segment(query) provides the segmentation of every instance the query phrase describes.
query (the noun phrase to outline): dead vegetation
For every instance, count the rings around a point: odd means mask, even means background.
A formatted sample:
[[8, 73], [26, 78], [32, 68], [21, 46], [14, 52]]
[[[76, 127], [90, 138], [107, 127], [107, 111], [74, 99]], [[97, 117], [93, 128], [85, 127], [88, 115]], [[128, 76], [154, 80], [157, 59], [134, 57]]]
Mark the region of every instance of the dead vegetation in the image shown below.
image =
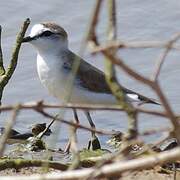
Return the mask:
[[[173, 35], [165, 42], [158, 41], [136, 42], [125, 42], [117, 40], [116, 9], [116, 0], [111, 0], [107, 1], [97, 0], [94, 8], [86, 37], [81, 51], [81, 54], [86, 46], [92, 54], [100, 53], [104, 56], [106, 68], [105, 71], [107, 82], [112, 92], [116, 98], [119, 104], [114, 106], [96, 105], [86, 105], [65, 103], [60, 105], [51, 104], [47, 104], [43, 102], [38, 102], [13, 105], [9, 106], [3, 105], [0, 108], [1, 111], [11, 111], [12, 114], [7, 123], [5, 132], [1, 138], [0, 154], [2, 158], [9, 133], [13, 126], [18, 115], [19, 111], [31, 109], [47, 118], [55, 120], [67, 124], [71, 127], [70, 135], [71, 143], [71, 150], [73, 157], [72, 161], [69, 165], [47, 160], [34, 160], [30, 161], [13, 159], [5, 160], [4, 159], [0, 160], [0, 167], [10, 168], [20, 169], [20, 167], [39, 166], [43, 166], [57, 169], [62, 171], [51, 174], [36, 175], [28, 176], [28, 179], [40, 179], [42, 178], [51, 180], [56, 179], [82, 179], [121, 178], [124, 173], [149, 169], [153, 169], [155, 167], [160, 167], [164, 169], [164, 164], [171, 163], [172, 167], [170, 170], [176, 179], [176, 170], [179, 165], [178, 160], [180, 160], [180, 149], [179, 145], [180, 141], [180, 136], [179, 115], [175, 114], [164, 93], [159, 83], [159, 76], [164, 62], [168, 54], [172, 49], [179, 50], [180, 48], [176, 43], [180, 37], [180, 33]], [[113, 135], [112, 131], [91, 128], [65, 119], [60, 116], [55, 116], [47, 112], [47, 108], [55, 108], [59, 109], [64, 108], [77, 109], [100, 110], [123, 111], [127, 113], [129, 124], [127, 133], [122, 135], [121, 145], [118, 151], [114, 153], [110, 153], [96, 157], [89, 157], [82, 160], [80, 151], [78, 151], [78, 141], [76, 137], [76, 129], [80, 128], [95, 133]], [[162, 111], [145, 109], [146, 108], [136, 107], [127, 101], [120, 84], [116, 79], [115, 65], [121, 69], [129, 76], [149, 87], [155, 92], [159, 100], [163, 110]], [[159, 48], [163, 49], [162, 53], [158, 56], [156, 64], [154, 68], [154, 72], [151, 78], [144, 77], [126, 64], [125, 60], [117, 55], [117, 51], [123, 48], [139, 48], [143, 50], [145, 48]], [[1, 96], [2, 96], [4, 88], [11, 77], [16, 67], [18, 58], [18, 53], [21, 46], [22, 39], [30, 22], [28, 18], [24, 23], [22, 28], [17, 38], [16, 46], [13, 52], [11, 62], [7, 70], [4, 69], [3, 62], [2, 49], [0, 52], [0, 68], [1, 72], [0, 91]], [[142, 133], [139, 133], [138, 128], [138, 114], [143, 113], [154, 115], [154, 118], [160, 116], [169, 120], [172, 124], [172, 128], [161, 129], [163, 128], [150, 129]], [[172, 137], [176, 139], [177, 143], [176, 147], [170, 148], [165, 150], [155, 151], [152, 146], [146, 144], [140, 140], [142, 136], [158, 133], [159, 132], [166, 132], [167, 136], [164, 137], [153, 146], [157, 146], [157, 145]], [[108, 7], [108, 22], [107, 29], [108, 31], [106, 43], [100, 44], [96, 33], [96, 29], [100, 20], [99, 16], [103, 3], [107, 3]], [[132, 153], [132, 146], [137, 144], [144, 148], [142, 153]], [[42, 139], [40, 138], [44, 135], [42, 133], [34, 137]], [[22, 180], [27, 178], [26, 175], [18, 178]], [[88, 165], [89, 168], [82, 168]], [[49, 129], [49, 126], [43, 133]]]

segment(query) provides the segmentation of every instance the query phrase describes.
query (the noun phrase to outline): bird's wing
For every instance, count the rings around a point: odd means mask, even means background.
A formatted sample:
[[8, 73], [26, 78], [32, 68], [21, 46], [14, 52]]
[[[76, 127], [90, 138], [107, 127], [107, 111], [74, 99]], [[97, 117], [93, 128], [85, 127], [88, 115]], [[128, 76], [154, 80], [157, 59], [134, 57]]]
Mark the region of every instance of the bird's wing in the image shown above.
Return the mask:
[[131, 90], [124, 87], [122, 87], [123, 91], [128, 95], [137, 95], [137, 99], [142, 102], [147, 103], [157, 104], [160, 105], [160, 103], [156, 102], [157, 101], [151, 98], [149, 98], [136, 92]]
[[[75, 83], [81, 87], [97, 93], [102, 93], [111, 94], [111, 91], [105, 79], [105, 77], [104, 73], [78, 56], [71, 52], [71, 54], [69, 54], [69, 57], [64, 65], [65, 68], [71, 70], [72, 70], [72, 66], [75, 58], [79, 58], [80, 62], [80, 64], [76, 75], [77, 77], [75, 81], [76, 81]], [[154, 100], [128, 89], [122, 86], [121, 87], [125, 94], [128, 95], [137, 95], [138, 100], [144, 102], [148, 103], [159, 104]]]
[[80, 64], [78, 70], [76, 74], [75, 84], [82, 88], [92, 91], [92, 92], [101, 93], [111, 94], [111, 91], [107, 83], [106, 82], [104, 73], [81, 58], [73, 53], [69, 51], [68, 57], [69, 58], [65, 60], [64, 64], [64, 68], [68, 70], [72, 70], [72, 68], [74, 60], [78, 58], [80, 60]]

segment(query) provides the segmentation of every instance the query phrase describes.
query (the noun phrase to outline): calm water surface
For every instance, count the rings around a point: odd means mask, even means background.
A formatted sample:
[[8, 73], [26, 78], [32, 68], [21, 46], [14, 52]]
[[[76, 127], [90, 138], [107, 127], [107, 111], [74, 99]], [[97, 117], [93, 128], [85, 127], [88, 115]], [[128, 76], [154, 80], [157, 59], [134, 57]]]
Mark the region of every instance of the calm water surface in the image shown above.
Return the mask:
[[[7, 65], [9, 61], [12, 48], [12, 42], [14, 42], [16, 34], [25, 18], [31, 18], [31, 26], [36, 23], [47, 21], [52, 21], [56, 22], [65, 28], [69, 35], [69, 42], [71, 49], [77, 53], [79, 49], [81, 40], [85, 34], [90, 15], [95, 1], [88, 1], [78, 0], [74, 1], [56, 0], [51, 1], [47, 0], [26, 1], [24, 0], [0, 0], [0, 23], [3, 28], [3, 37], [2, 41], [5, 64]], [[118, 22], [118, 38], [125, 40], [166, 40], [174, 33], [180, 31], [180, 2], [175, 0], [159, 0], [155, 1], [149, 0], [144, 1], [142, 0], [117, 0], [118, 4], [117, 10]], [[54, 98], [48, 95], [47, 90], [42, 87], [38, 79], [36, 69], [36, 51], [29, 45], [24, 45], [20, 53], [18, 66], [14, 75], [4, 92], [3, 100], [3, 104], [12, 104], [20, 102], [26, 102], [43, 99], [47, 102], [58, 102]], [[180, 68], [180, 53], [177, 51], [172, 51], [168, 56], [163, 68], [160, 78], [160, 83], [172, 106], [176, 112], [179, 112], [180, 98], [179, 94], [180, 90], [179, 82]], [[154, 64], [161, 50], [145, 49], [147, 50], [124, 50], [119, 52], [126, 62], [128, 64], [139, 72], [149, 77], [153, 72]], [[121, 113], [97, 112], [93, 112], [92, 115], [97, 127], [110, 130], [112, 129], [121, 130], [125, 130], [127, 124], [125, 114]], [[15, 126], [18, 131], [25, 132], [33, 123], [50, 122], [41, 116], [30, 111], [24, 111], [19, 116]], [[127, 77], [123, 72], [118, 70], [118, 77], [121, 83], [130, 88], [151, 97], [156, 98], [155, 94], [148, 88], [134, 80]], [[168, 126], [168, 122], [162, 119], [151, 116], [140, 115], [140, 128], [144, 129], [152, 127]], [[103, 70], [103, 59], [100, 55], [91, 57], [87, 52], [84, 56], [85, 59], [99, 68]], [[103, 37], [107, 24], [106, 20], [105, 7], [101, 15], [101, 22], [98, 31], [100, 37]], [[62, 126], [59, 140], [60, 146], [67, 140], [67, 127]], [[87, 142], [88, 133], [80, 130], [78, 138], [82, 146]], [[0, 125], [3, 125], [8, 116], [3, 113], [0, 119]], [[82, 124], [88, 124], [82, 112], [79, 113]], [[151, 108], [157, 108], [151, 105], [145, 106]], [[68, 117], [71, 117], [71, 113], [66, 113]]]

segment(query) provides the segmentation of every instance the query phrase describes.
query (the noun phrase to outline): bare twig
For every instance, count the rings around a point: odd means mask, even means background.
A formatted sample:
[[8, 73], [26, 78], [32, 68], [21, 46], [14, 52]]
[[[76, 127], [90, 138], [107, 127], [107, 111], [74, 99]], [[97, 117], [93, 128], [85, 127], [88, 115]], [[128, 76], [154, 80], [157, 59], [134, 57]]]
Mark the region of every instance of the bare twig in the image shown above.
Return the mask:
[[5, 71], [3, 63], [3, 56], [1, 44], [1, 36], [2, 32], [2, 28], [0, 25], [0, 76], [1, 76], [5, 74]]
[[73, 158], [71, 166], [70, 165], [69, 170], [75, 169], [79, 167], [80, 163], [80, 157], [77, 145], [77, 141], [76, 130], [78, 128], [71, 126], [73, 127], [70, 127], [71, 134], [70, 135], [70, 147], [72, 154]]
[[[100, 134], [104, 134], [109, 135], [115, 134], [111, 131], [99, 130], [92, 128], [79, 124], [69, 121], [67, 121], [59, 117], [56, 117], [56, 120], [68, 125], [73, 126], [73, 127], [82, 129], [93, 132]], [[46, 117], [51, 119], [55, 118], [55, 117], [46, 112], [42, 110], [37, 112], [39, 112], [39, 113]]]
[[4, 156], [3, 155], [4, 150], [5, 148], [6, 142], [13, 126], [14, 124], [19, 111], [19, 105], [17, 105], [15, 109], [14, 109], [12, 113], [12, 118], [11, 116], [10, 120], [7, 121], [5, 131], [1, 137], [0, 142], [0, 157]]
[[133, 78], [140, 81], [145, 84], [149, 84], [147, 85], [151, 86], [153, 85], [153, 81], [149, 80], [151, 79], [146, 78], [138, 73], [134, 71], [134, 70], [124, 63], [122, 59], [117, 57], [106, 51], [103, 51], [102, 53], [109, 58], [112, 62], [113, 63], [117, 65], [129, 75]]
[[59, 162], [54, 161], [42, 160], [36, 160], [32, 159], [34, 160], [22, 159], [5, 159], [0, 161], [0, 170], [4, 170], [8, 168], [12, 168], [19, 169], [23, 167], [40, 167], [44, 165], [44, 164], [48, 164], [50, 168], [52, 168], [63, 171], [67, 169], [68, 167], [68, 166]]
[[168, 54], [173, 47], [173, 45], [180, 37], [180, 33], [179, 33], [175, 35], [174, 34], [173, 38], [170, 39], [165, 48], [164, 52], [161, 53], [157, 61], [157, 63], [155, 67], [155, 71], [154, 71], [152, 79], [153, 81], [157, 81], [161, 68]]
[[1, 102], [2, 95], [4, 88], [7, 84], [12, 76], [16, 68], [17, 64], [19, 51], [21, 46], [22, 40], [28, 27], [30, 23], [30, 20], [28, 19], [26, 19], [23, 24], [20, 31], [17, 36], [16, 41], [16, 43], [12, 53], [12, 55], [10, 63], [6, 71], [5, 75], [3, 75], [1, 80], [0, 81], [0, 100]]
[[[141, 49], [150, 48], [167, 48], [168, 44], [169, 44], [169, 40], [165, 41], [166, 42], [158, 41], [121, 41], [115, 40], [117, 41], [112, 41], [107, 44], [103, 44], [98, 46], [94, 46], [92, 50], [91, 48], [91, 53], [96, 53], [108, 50], [108, 49], [117, 48], [124, 49], [122, 48], [132, 49], [136, 49], [136, 48], [138, 49], [143, 48]], [[176, 50], [180, 50], [180, 45], [178, 45], [172, 44], [172, 49]]]
[[[58, 104], [47, 104], [41, 101], [36, 101], [38, 102], [32, 102], [21, 104], [20, 105], [20, 109], [24, 110], [28, 110], [33, 109], [31, 110], [36, 110], [40, 108], [45, 109], [47, 108], [54, 109], [64, 108], [71, 109], [90, 110], [99, 111], [105, 111], [103, 110], [112, 111], [124, 111], [124, 109], [118, 105], [112, 105], [94, 104], [76, 104], [72, 103]], [[151, 110], [143, 108], [138, 107], [134, 107], [136, 111], [147, 114], [151, 114], [152, 115], [166, 117], [166, 113], [161, 111]], [[10, 111], [14, 109], [14, 106], [12, 105], [3, 105], [1, 106], [0, 107], [0, 111]], [[179, 116], [178, 114], [177, 116]]]
[[162, 104], [164, 107], [166, 111], [167, 115], [167, 118], [168, 116], [173, 126], [173, 131], [176, 138], [177, 138], [178, 144], [180, 144], [180, 126], [176, 116], [175, 115], [165, 96], [160, 87], [158, 83], [155, 83], [154, 87], [153, 85], [153, 88], [156, 92], [159, 97], [160, 101], [161, 99]]
[[[5, 136], [4, 141], [2, 138], [2, 146], [0, 146], [0, 155], [2, 155], [7, 137], [15, 119], [17, 112], [21, 109], [32, 109], [48, 118], [53, 118], [55, 117], [45, 111], [45, 108], [67, 108], [87, 110], [103, 110], [126, 111], [128, 115], [133, 121], [133, 129], [137, 132], [136, 113], [144, 113], [167, 118], [171, 121], [173, 128], [167, 128], [149, 129], [137, 135], [141, 136], [164, 132], [168, 132], [158, 143], [167, 138], [170, 137], [169, 135], [172, 131], [177, 140], [180, 144], [180, 135], [179, 116], [176, 115], [168, 102], [159, 84], [158, 79], [163, 64], [169, 52], [173, 49], [180, 50], [180, 46], [173, 44], [180, 38], [180, 33], [179, 33], [168, 41], [160, 42], [128, 42], [116, 41], [116, 23], [115, 4], [115, 0], [108, 1], [109, 5], [109, 34], [108, 43], [103, 45], [99, 45], [98, 37], [96, 35], [96, 28], [98, 24], [99, 13], [102, 6], [102, 0], [98, 0], [96, 3], [85, 42], [88, 42], [95, 48], [91, 51], [95, 53], [100, 52], [107, 58], [107, 69], [106, 78], [109, 85], [110, 83], [110, 88], [121, 104], [121, 109], [119, 106], [93, 105], [65, 104], [59, 105], [49, 104], [45, 104], [42, 102], [38, 102], [27, 104], [22, 104], [18, 106], [1, 106], [0, 111], [8, 111], [13, 110], [13, 116], [7, 129], [4, 136]], [[180, 159], [180, 148], [178, 148], [151, 156], [133, 159], [134, 160], [120, 161], [119, 163], [120, 157], [129, 148], [125, 148], [117, 153], [111, 155], [105, 160], [101, 162], [93, 168], [73, 171], [63, 172], [61, 174], [49, 175], [43, 175], [43, 178], [55, 179], [79, 179], [86, 178], [90, 176], [94, 178], [106, 176], [109, 177], [118, 177], [123, 172], [133, 170], [138, 170], [153, 167], [158, 164], [158, 165], [174, 161]], [[129, 102], [126, 102], [126, 97], [122, 92], [120, 83], [117, 81], [114, 66], [116, 65], [126, 72], [128, 75], [137, 80], [152, 88], [158, 96], [165, 111], [150, 110], [132, 106]], [[117, 48], [165, 48], [159, 58], [152, 79], [145, 77], [131, 68], [116, 54]], [[79, 156], [77, 146], [77, 140], [75, 134], [76, 129], [79, 128], [93, 132], [112, 135], [114, 132], [99, 130], [87, 127], [80, 124], [65, 120], [61, 116], [54, 119], [70, 126], [72, 130], [71, 139], [71, 147], [74, 154], [78, 161], [73, 161], [77, 163], [70, 168], [76, 168], [79, 164]], [[1, 96], [4, 86], [7, 84], [13, 73], [17, 64], [17, 58], [23, 35], [28, 27], [24, 27], [25, 29], [21, 31], [21, 35], [17, 41], [17, 48], [14, 52], [12, 57], [11, 64], [0, 82]], [[28, 178], [30, 179], [41, 178], [41, 176], [33, 176]], [[78, 63], [77, 62], [74, 75], [78, 67]], [[25, 23], [24, 26], [28, 26], [29, 21]], [[118, 162], [114, 162], [112, 161], [118, 158]], [[129, 141], [129, 144], [131, 144], [136, 141]], [[2, 58], [0, 55], [0, 67]], [[81, 52], [85, 49], [82, 47]], [[20, 176], [20, 180], [24, 178]], [[110, 163], [107, 165], [104, 163]], [[49, 128], [51, 124], [50, 125], [46, 128]]]
[[[106, 80], [113, 94], [116, 98], [121, 107], [127, 112], [128, 118], [128, 134], [127, 139], [136, 138], [137, 134], [137, 121], [136, 123], [137, 112], [134, 108], [132, 104], [126, 99], [126, 96], [123, 91], [122, 87], [119, 83], [116, 77], [115, 68], [115, 67], [111, 60], [110, 61], [108, 56], [105, 56], [106, 60], [105, 63], [106, 67], [106, 71], [105, 74]], [[108, 31], [108, 41], [115, 40], [117, 35], [116, 16], [116, 7], [115, 0], [109, 0], [108, 3], [109, 22]], [[116, 49], [112, 49], [108, 51], [109, 54], [113, 54], [115, 57], [116, 51]]]
[[50, 128], [53, 123], [55, 122], [56, 118], [57, 117], [53, 118], [53, 119], [45, 129], [45, 130], [38, 135], [41, 140], [42, 138], [45, 134]]
[[100, 11], [101, 6], [103, 1], [101, 0], [97, 0], [99, 1], [96, 1], [95, 7], [93, 12], [92, 14], [92, 18], [90, 22], [89, 29], [87, 35], [86, 42], [90, 41], [91, 42], [94, 44], [94, 42], [98, 43], [97, 41], [96, 32], [95, 34], [95, 29], [94, 29], [96, 26], [98, 22], [98, 19]]

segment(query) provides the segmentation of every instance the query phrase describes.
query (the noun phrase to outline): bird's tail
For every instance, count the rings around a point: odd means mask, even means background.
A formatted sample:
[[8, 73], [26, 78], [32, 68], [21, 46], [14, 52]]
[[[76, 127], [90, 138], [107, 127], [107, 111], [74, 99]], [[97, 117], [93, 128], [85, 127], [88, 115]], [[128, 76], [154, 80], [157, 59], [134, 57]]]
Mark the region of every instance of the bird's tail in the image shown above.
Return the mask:
[[139, 98], [138, 96], [139, 100], [140, 100], [144, 103], [142, 104], [147, 103], [151, 104], [162, 105], [154, 99], [150, 98], [140, 95], [139, 94]]

